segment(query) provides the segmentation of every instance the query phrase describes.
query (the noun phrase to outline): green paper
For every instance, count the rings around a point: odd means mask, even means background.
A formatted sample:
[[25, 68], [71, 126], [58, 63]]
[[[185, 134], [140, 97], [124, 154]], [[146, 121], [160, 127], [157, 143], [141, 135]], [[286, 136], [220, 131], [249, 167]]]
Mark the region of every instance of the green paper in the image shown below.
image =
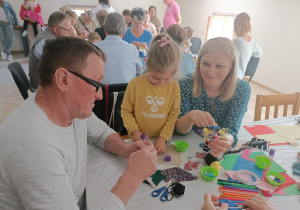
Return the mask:
[[226, 155], [224, 160], [220, 161], [220, 163], [225, 170], [228, 171], [232, 170], [233, 166], [234, 166], [237, 159], [240, 155], [241, 154], [232, 154], [230, 155]]
[[[299, 192], [297, 184], [293, 184], [295, 185], [292, 185], [288, 187], [284, 188], [284, 190], [286, 193], [286, 196], [293, 195], [300, 195], [300, 190]], [[285, 196], [285, 195], [275, 194], [272, 195], [275, 196]]]

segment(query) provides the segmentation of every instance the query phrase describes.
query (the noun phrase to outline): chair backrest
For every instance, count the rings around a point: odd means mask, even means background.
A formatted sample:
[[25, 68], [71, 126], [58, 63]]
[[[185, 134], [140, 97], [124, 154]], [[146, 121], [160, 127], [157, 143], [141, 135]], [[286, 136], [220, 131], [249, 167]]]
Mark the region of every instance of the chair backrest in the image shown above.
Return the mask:
[[115, 123], [109, 126], [118, 132], [120, 131], [121, 124], [123, 124], [120, 113], [120, 106], [121, 106], [124, 94], [127, 87], [127, 83], [120, 83], [118, 84], [104, 84], [101, 86], [103, 95], [103, 99], [95, 101], [95, 107], [93, 108], [93, 112], [94, 112], [96, 116], [108, 124], [110, 119], [113, 105], [114, 101], [114, 92], [118, 92], [118, 96], [115, 107], [115, 115], [114, 119]]
[[8, 65], [8, 68], [11, 73], [16, 84], [24, 99], [24, 100], [28, 98], [28, 91], [30, 88], [30, 86], [28, 78], [25, 73], [22, 67], [19, 62], [15, 62]]
[[199, 54], [200, 49], [202, 44], [202, 40], [200, 38], [196, 37], [192, 37], [190, 40], [192, 44], [190, 47], [190, 52], [191, 50], [192, 54]]
[[252, 79], [252, 78], [254, 75], [258, 66], [260, 59], [259, 57], [255, 58], [256, 57], [251, 57], [251, 58], [248, 63], [247, 66], [246, 71], [244, 76], [250, 76], [249, 83]]
[[283, 106], [283, 117], [287, 116], [289, 105], [292, 105], [292, 115], [297, 115], [299, 114], [300, 100], [300, 93], [296, 93], [294, 94], [287, 94], [267, 95], [257, 95], [256, 100], [256, 102], [254, 120], [255, 121], [261, 120], [262, 108], [262, 107], [266, 107], [265, 114], [265, 119], [269, 119], [270, 111], [270, 107], [274, 106], [274, 113], [273, 118], [277, 118], [278, 114], [279, 106]]

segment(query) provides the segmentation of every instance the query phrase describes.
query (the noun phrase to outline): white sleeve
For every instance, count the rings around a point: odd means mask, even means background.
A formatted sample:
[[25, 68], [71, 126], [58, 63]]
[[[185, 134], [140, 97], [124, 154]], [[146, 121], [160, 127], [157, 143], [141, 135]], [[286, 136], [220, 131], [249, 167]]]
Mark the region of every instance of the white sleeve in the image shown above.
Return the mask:
[[116, 132], [112, 129], [103, 121], [98, 118], [97, 117], [93, 112], [92, 115], [86, 120], [88, 121], [87, 126], [87, 139], [101, 148], [104, 149], [104, 143], [108, 136]]
[[88, 209], [92, 210], [108, 210], [106, 209], [115, 210], [126, 210], [126, 209], [123, 203], [117, 196], [110, 192], [107, 194], [106, 194], [102, 197], [101, 197], [99, 202], [97, 202], [97, 204], [91, 208]]
[[252, 57], [260, 57], [262, 54], [262, 49], [256, 42], [254, 48], [253, 52]]

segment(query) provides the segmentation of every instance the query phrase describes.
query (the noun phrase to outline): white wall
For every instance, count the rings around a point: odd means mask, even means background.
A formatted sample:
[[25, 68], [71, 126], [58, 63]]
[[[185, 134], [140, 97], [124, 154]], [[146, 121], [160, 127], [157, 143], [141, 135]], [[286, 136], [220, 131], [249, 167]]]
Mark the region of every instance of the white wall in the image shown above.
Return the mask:
[[296, 0], [291, 0], [288, 2], [280, 0], [192, 0], [177, 0], [181, 8], [182, 22], [181, 26], [191, 26], [194, 30], [196, 35], [205, 40], [208, 18], [214, 12], [238, 13], [242, 12], [246, 12], [251, 16], [252, 32], [252, 36], [263, 49], [263, 54], [256, 73], [253, 80], [273, 89], [283, 93], [287, 93], [300, 92], [300, 38], [299, 40], [300, 28], [299, 24], [300, 16], [299, 9], [300, 5], [300, 1]]
[[[299, 10], [300, 6], [300, 1], [296, 0], [291, 0], [287, 3], [281, 0], [188, 0], [176, 0], [181, 7], [182, 22], [181, 26], [190, 26], [195, 30], [195, 35], [201, 37], [204, 41], [206, 33], [208, 17], [214, 12], [221, 12], [234, 13], [247, 12], [250, 16], [253, 29], [252, 35], [262, 48], [263, 52], [259, 66], [253, 80], [273, 89], [283, 93], [287, 93], [300, 92], [300, 87], [299, 83], [300, 75], [300, 41], [299, 37], [300, 31], [300, 27], [298, 23], [300, 16]], [[156, 5], [158, 16], [162, 22], [164, 13], [166, 6], [162, 0], [110, 0], [111, 4], [117, 12], [121, 13], [123, 9], [131, 9], [137, 6], [147, 9], [151, 5]], [[42, 8], [42, 15], [45, 22], [50, 14], [55, 11], [62, 5], [66, 4], [81, 5], [98, 5], [98, 0], [40, 0], [38, 1]], [[22, 50], [22, 46], [18, 30], [17, 39], [12, 50]], [[10, 1], [18, 14], [21, 3], [17, 0]]]

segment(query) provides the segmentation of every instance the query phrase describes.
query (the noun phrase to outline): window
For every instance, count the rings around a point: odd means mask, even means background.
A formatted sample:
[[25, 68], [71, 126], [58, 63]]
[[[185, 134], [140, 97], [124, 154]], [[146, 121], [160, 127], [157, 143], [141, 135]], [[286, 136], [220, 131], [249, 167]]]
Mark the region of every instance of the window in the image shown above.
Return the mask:
[[93, 9], [97, 6], [95, 5], [69, 5], [72, 9], [72, 11], [76, 12], [76, 13], [79, 17], [80, 15], [88, 10], [92, 10], [93, 12]]
[[218, 13], [214, 13], [214, 15], [213, 16], [209, 16], [208, 20], [208, 24], [206, 37], [206, 41], [212, 38], [219, 37], [226, 37], [230, 39], [234, 39], [233, 38], [234, 20], [237, 15], [235, 14], [228, 14]]

